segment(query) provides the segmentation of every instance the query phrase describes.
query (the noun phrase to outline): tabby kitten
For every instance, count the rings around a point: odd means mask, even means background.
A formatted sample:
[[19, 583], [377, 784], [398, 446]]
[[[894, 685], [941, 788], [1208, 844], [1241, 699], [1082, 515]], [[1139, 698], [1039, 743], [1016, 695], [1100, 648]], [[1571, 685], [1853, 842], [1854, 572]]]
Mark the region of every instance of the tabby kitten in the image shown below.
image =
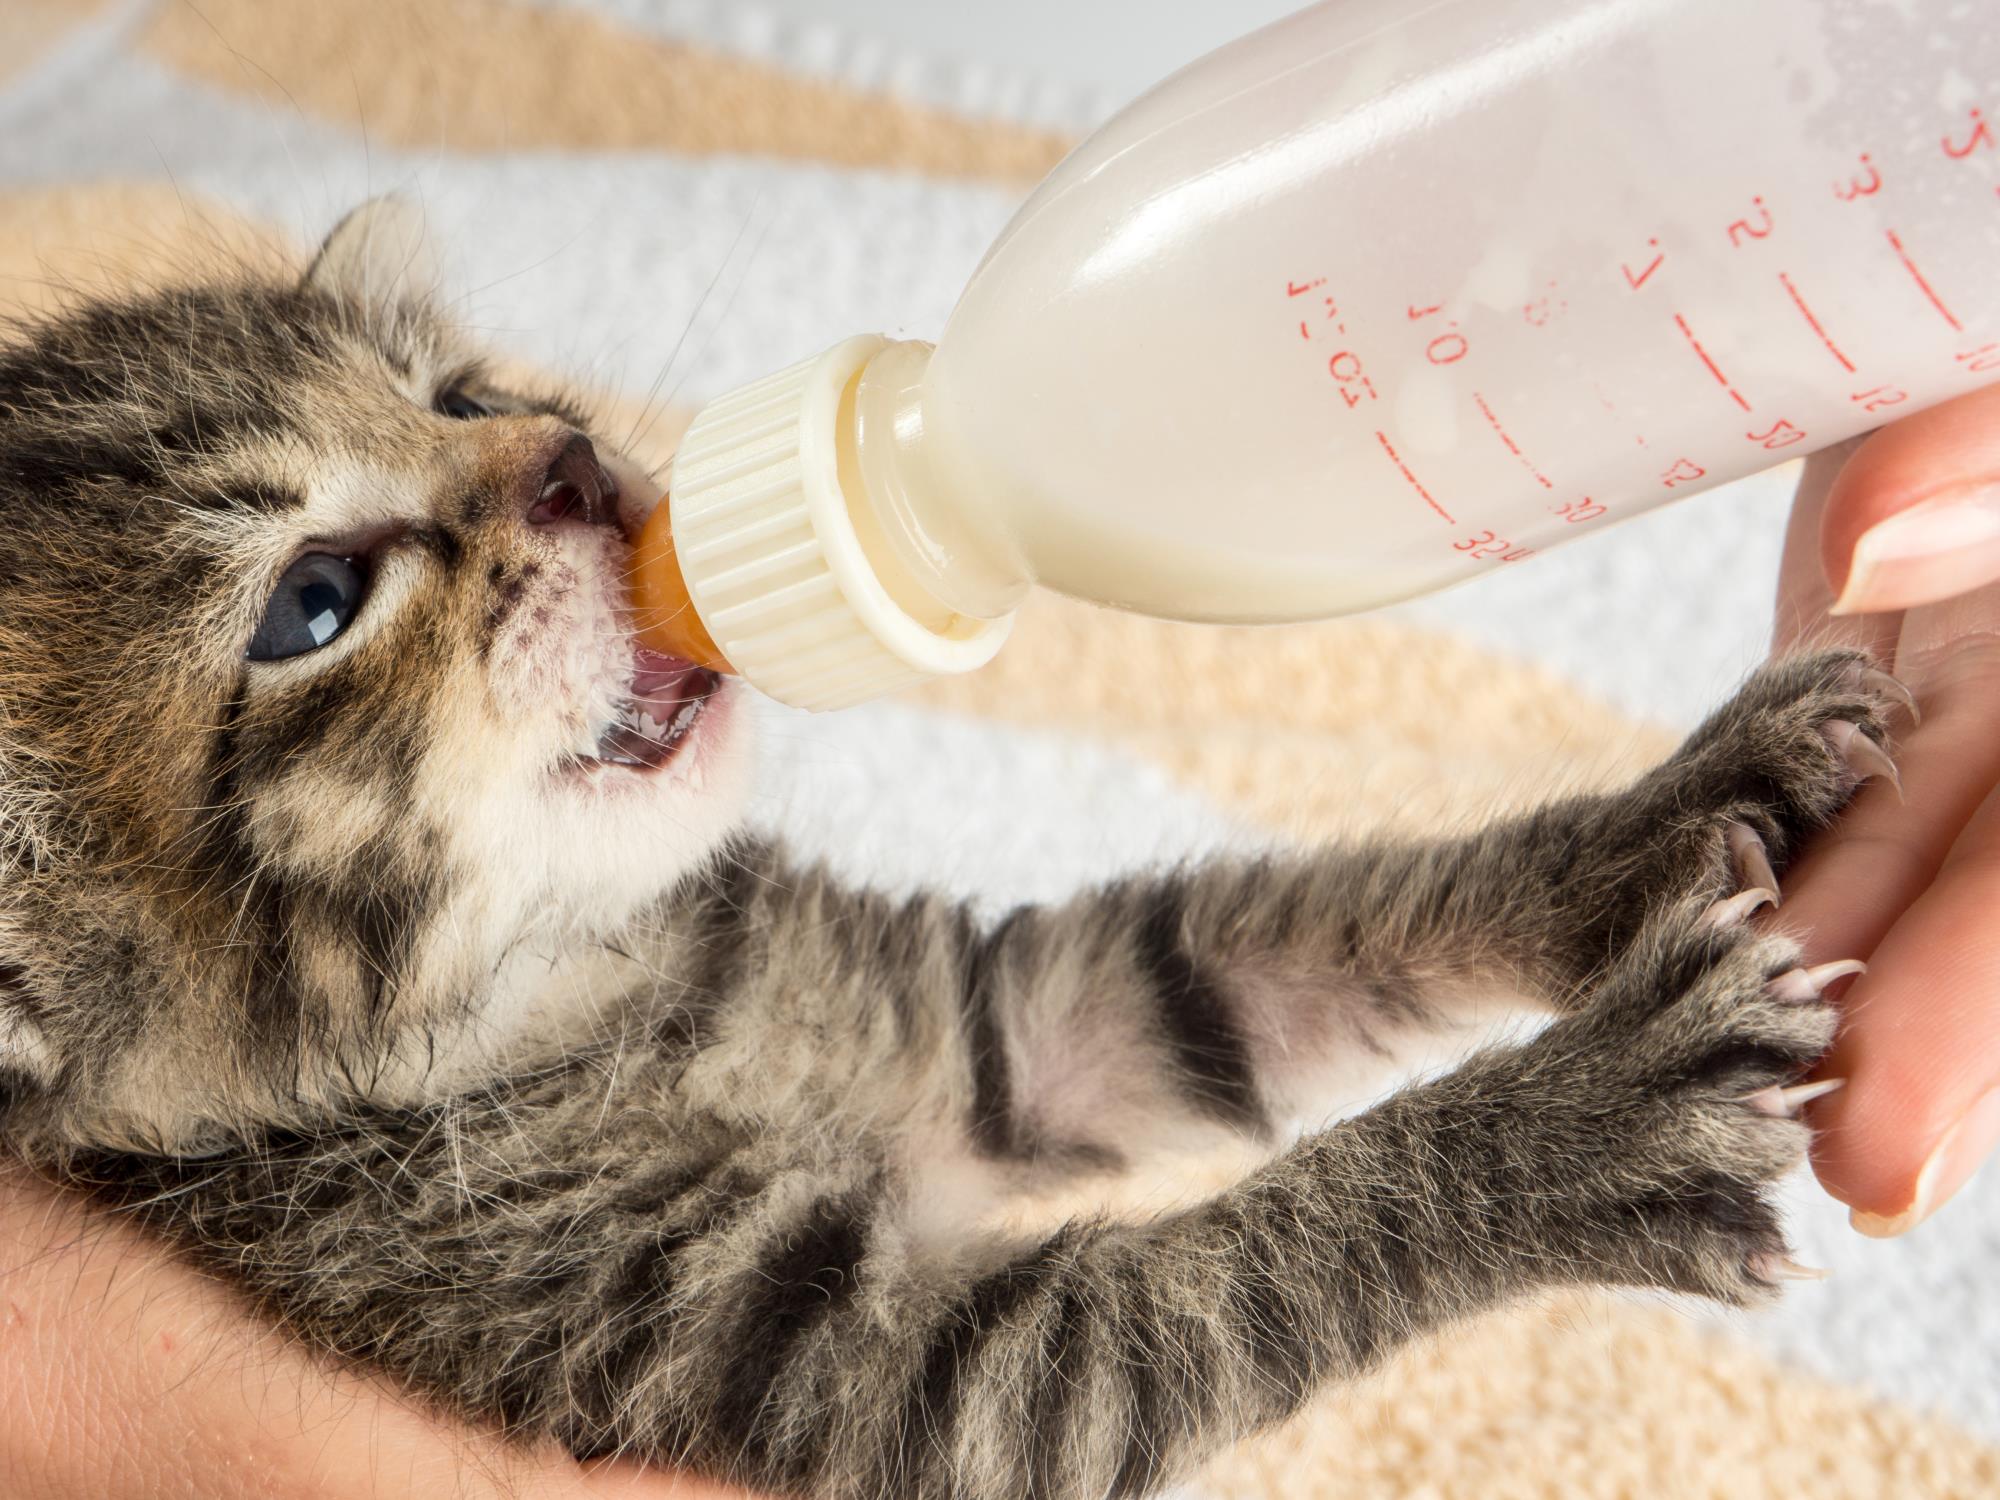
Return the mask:
[[[1785, 859], [1875, 771], [1898, 687], [1850, 653], [1768, 667], [1665, 764], [1622, 793], [1567, 800], [1468, 836], [1210, 864], [1130, 880], [984, 928], [947, 901], [849, 890], [741, 833], [748, 723], [735, 685], [632, 644], [620, 578], [653, 489], [562, 401], [505, 392], [410, 289], [408, 220], [378, 204], [344, 222], [297, 285], [235, 280], [75, 306], [0, 346], [0, 964], [0, 1132], [16, 1155], [150, 1226], [325, 1351], [384, 1367], [446, 1406], [591, 1455], [621, 1452], [814, 1497], [1142, 1494], [1430, 1329], [1543, 1288], [1602, 1282], [1757, 1302], [1789, 1265], [1765, 1189], [1801, 1156], [1795, 1082], [1828, 1044], [1835, 1017], [1790, 944], [1744, 925]], [[1226, 1137], [1267, 1143], [1267, 1164], [1190, 1209], [1030, 1236], [978, 1226], [1004, 1196]], [[1328, 1090], [1499, 995], [1553, 1011], [1546, 1029], [1323, 1129]]]

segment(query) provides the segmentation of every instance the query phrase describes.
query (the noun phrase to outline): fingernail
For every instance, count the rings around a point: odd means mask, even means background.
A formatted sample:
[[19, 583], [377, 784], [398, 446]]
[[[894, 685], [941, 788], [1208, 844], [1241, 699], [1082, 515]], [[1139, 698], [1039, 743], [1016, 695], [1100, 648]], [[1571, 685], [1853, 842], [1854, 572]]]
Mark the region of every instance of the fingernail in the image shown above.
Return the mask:
[[1955, 596], [2000, 579], [2000, 484], [1987, 482], [1943, 490], [1868, 529], [1857, 542], [1848, 579], [1830, 613], [1844, 615], [1898, 610]]
[[1934, 1149], [1920, 1172], [1911, 1205], [1897, 1214], [1876, 1214], [1854, 1209], [1849, 1216], [1852, 1227], [1870, 1237], [1887, 1238], [1902, 1234], [1921, 1223], [1957, 1193], [2000, 1143], [2000, 1088], [1981, 1097], [1947, 1132]]

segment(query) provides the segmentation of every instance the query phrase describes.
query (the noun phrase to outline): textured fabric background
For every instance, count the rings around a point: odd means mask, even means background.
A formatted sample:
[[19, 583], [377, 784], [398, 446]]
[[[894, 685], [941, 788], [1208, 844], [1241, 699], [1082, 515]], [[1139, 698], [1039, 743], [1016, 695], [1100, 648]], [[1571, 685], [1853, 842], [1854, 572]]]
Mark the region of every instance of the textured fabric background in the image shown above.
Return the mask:
[[[691, 404], [857, 330], [935, 335], [969, 269], [1030, 182], [1105, 104], [1066, 76], [925, 57], [913, 42], [793, 27], [753, 6], [694, 0], [318, 0], [310, 5], [258, 0], [8, 0], [0, 9], [0, 302], [33, 307], [59, 291], [241, 256], [293, 259], [360, 196], [398, 188], [425, 201], [465, 315], [512, 355], [558, 368], [653, 417], [647, 441], [665, 443]], [[999, 662], [980, 676], [831, 718], [770, 710], [762, 819], [879, 885], [940, 882], [994, 908], [1145, 864], [1235, 845], [1383, 827], [1444, 827], [1564, 786], [1603, 783], [1653, 759], [1758, 656], [1788, 477], [1781, 472], [1694, 500], [1453, 594], [1362, 620], [1274, 632], [1176, 628], [1041, 600]], [[1764, 1317], [1724, 1319], [1651, 1301], [1583, 1296], [1520, 1309], [1423, 1348], [1213, 1467], [1189, 1492], [1210, 1497], [1345, 1496], [1369, 1500], [1737, 1500], [1757, 1492], [1857, 1500], [2000, 1495], [2000, 1189], [1991, 1176], [1909, 1242], [1862, 1242], [1803, 1182], [1792, 1195], [1803, 1257], [1837, 1271]]]

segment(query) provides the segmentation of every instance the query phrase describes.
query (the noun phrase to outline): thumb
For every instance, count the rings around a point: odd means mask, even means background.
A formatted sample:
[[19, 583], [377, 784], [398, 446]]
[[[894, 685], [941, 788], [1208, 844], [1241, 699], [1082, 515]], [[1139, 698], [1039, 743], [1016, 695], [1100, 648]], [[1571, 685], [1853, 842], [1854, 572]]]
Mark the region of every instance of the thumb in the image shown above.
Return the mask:
[[1886, 427], [1864, 442], [1838, 475], [1827, 498], [1819, 545], [1826, 577], [1839, 595], [1833, 612], [1845, 615], [1896, 611], [1958, 595], [2000, 579], [2000, 385], [1964, 395]]

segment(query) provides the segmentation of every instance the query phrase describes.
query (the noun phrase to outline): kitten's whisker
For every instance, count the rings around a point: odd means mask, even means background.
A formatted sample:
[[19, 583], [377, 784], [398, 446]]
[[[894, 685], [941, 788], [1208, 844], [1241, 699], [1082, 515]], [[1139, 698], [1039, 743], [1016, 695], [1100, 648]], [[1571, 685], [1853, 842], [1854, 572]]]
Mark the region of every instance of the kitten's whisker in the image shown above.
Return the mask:
[[[619, 446], [628, 449], [633, 446], [639, 434], [649, 427], [654, 415], [654, 404], [689, 338], [734, 259], [756, 218], [762, 199], [761, 189], [753, 200], [727, 251], [708, 282], [645, 396], [637, 416]], [[763, 233], [761, 232], [749, 258], [753, 264], [757, 249], [761, 248]], [[735, 292], [723, 309], [723, 318], [733, 306]], [[748, 269], [746, 265], [744, 276], [739, 278], [737, 285], [739, 291]], [[671, 402], [672, 391], [667, 398]]]

